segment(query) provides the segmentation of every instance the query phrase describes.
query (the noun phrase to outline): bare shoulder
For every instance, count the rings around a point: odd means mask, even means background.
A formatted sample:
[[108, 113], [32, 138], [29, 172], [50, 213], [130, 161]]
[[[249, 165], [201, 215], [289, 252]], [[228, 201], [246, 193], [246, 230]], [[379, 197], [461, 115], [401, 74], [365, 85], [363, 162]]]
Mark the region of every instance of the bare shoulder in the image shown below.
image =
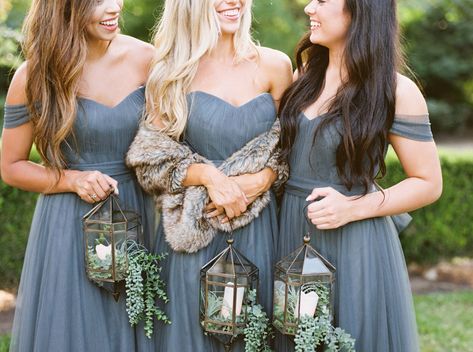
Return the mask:
[[290, 58], [284, 53], [280, 51], [273, 49], [265, 47], [258, 47], [258, 50], [261, 62], [264, 66], [270, 68], [272, 71], [273, 69], [286, 71], [288, 70], [292, 71], [292, 64]]
[[397, 76], [396, 99], [396, 114], [409, 115], [421, 115], [428, 114], [428, 111], [426, 101], [419, 88], [412, 80], [405, 76], [398, 73]]
[[11, 83], [9, 87], [6, 99], [6, 105], [18, 105], [27, 103], [26, 91], [27, 77], [27, 62], [24, 62], [16, 71], [14, 75]]
[[120, 47], [126, 55], [127, 59], [136, 64], [142, 64], [148, 67], [150, 64], [155, 52], [155, 48], [150, 44], [136, 38], [126, 35], [119, 35], [117, 38]]
[[292, 82], [292, 63], [287, 55], [280, 51], [264, 47], [258, 47], [259, 56], [262, 69], [268, 79], [270, 87], [270, 91], [273, 95], [274, 100], [278, 100], [284, 91]]

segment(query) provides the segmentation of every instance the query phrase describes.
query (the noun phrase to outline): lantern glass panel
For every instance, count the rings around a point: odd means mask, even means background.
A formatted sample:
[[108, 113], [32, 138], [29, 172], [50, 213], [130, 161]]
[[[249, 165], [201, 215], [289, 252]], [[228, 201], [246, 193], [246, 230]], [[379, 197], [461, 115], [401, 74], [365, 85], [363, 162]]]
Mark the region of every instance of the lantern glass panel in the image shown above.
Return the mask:
[[300, 316], [316, 316], [321, 313], [316, 308], [327, 305], [331, 316], [333, 309], [333, 286], [335, 269], [331, 264], [309, 245], [309, 240], [306, 236], [304, 245], [293, 252], [276, 264], [275, 272], [274, 293], [274, 303], [273, 324], [282, 334], [295, 335]]
[[115, 284], [125, 279], [128, 266], [128, 241], [133, 240], [137, 242], [141, 242], [141, 224], [140, 217], [137, 213], [130, 211], [123, 211], [120, 207], [118, 199], [112, 195], [104, 201], [98, 204], [88, 213], [84, 216], [83, 221], [86, 250], [86, 268], [89, 278], [101, 286], [111, 283]]
[[204, 330], [225, 344], [230, 344], [235, 338], [243, 333], [243, 330], [246, 325], [247, 315], [248, 296], [249, 290], [257, 288], [258, 278], [258, 269], [250, 262], [230, 245], [230, 246], [220, 253], [206, 265], [201, 270], [201, 295], [200, 300], [201, 322]]

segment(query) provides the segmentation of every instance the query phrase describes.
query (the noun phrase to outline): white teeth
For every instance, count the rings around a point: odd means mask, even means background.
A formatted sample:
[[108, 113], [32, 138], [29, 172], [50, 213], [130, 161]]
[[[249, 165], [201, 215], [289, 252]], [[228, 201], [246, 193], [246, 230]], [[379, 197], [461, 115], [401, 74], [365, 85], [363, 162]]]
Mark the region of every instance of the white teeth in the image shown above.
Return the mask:
[[232, 9], [234, 10], [230, 10], [224, 11], [221, 13], [225, 16], [226, 16], [230, 17], [239, 15], [239, 9]]
[[321, 26], [320, 22], [314, 21], [310, 21], [310, 24], [311, 28], [319, 28]]
[[107, 21], [103, 21], [99, 23], [106, 26], [114, 26], [118, 24], [118, 19], [114, 19], [116, 20]]

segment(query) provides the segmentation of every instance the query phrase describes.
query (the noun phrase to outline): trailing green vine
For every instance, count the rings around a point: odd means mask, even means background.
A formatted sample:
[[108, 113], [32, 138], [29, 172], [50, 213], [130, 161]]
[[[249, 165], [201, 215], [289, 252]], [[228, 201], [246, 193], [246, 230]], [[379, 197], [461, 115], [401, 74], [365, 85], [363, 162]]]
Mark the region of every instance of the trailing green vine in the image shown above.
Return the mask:
[[273, 334], [268, 316], [261, 305], [257, 303], [256, 290], [250, 290], [247, 297], [249, 305], [248, 308], [248, 318], [246, 326], [244, 330], [245, 352], [270, 352], [271, 350], [268, 344], [268, 340], [272, 338]]
[[161, 269], [158, 265], [159, 261], [164, 260], [165, 254], [150, 254], [147, 249], [134, 242], [128, 247], [129, 261], [126, 282], [125, 284], [127, 296], [126, 301], [126, 309], [129, 317], [129, 321], [132, 326], [136, 326], [140, 321], [144, 321], [144, 328], [146, 336], [150, 339], [153, 332], [154, 322], [154, 316], [159, 321], [169, 324], [170, 321], [164, 312], [155, 304], [158, 299], [166, 303], [169, 301], [165, 289], [165, 283], [159, 276]]
[[340, 351], [347, 352], [354, 352], [355, 340], [341, 328], [334, 328], [331, 323], [329, 305], [329, 289], [322, 284], [316, 283], [311, 283], [302, 289], [307, 292], [315, 291], [319, 297], [319, 299], [315, 315], [314, 317], [306, 315], [302, 316], [299, 320], [296, 334], [294, 339], [296, 352], [315, 352], [317, 347], [323, 344], [325, 352], [336, 352]]

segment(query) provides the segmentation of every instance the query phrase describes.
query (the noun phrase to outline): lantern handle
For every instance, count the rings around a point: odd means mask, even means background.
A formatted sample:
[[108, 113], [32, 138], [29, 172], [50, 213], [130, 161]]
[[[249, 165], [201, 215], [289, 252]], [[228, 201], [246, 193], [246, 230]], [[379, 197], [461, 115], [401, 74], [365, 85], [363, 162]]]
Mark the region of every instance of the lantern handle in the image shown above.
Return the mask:
[[323, 197], [319, 197], [317, 198], [311, 202], [309, 202], [304, 206], [303, 210], [303, 214], [306, 221], [309, 226], [309, 230], [307, 232], [304, 236], [304, 243], [307, 244], [310, 242], [310, 239], [313, 234], [313, 230], [314, 226], [312, 222], [310, 220], [308, 216], [308, 209], [309, 205], [315, 202], [319, 201], [323, 199]]
[[110, 198], [114, 198], [118, 201], [116, 196], [112, 193], [103, 200], [100, 201], [93, 206], [93, 208], [88, 211], [82, 218], [83, 220], [85, 219], [102, 207], [103, 204]]
[[227, 234], [227, 236], [228, 236], [226, 241], [229, 246], [233, 245], [234, 241], [233, 232], [233, 228], [231, 224], [231, 221], [229, 221], [228, 224], [230, 228], [230, 230]]

